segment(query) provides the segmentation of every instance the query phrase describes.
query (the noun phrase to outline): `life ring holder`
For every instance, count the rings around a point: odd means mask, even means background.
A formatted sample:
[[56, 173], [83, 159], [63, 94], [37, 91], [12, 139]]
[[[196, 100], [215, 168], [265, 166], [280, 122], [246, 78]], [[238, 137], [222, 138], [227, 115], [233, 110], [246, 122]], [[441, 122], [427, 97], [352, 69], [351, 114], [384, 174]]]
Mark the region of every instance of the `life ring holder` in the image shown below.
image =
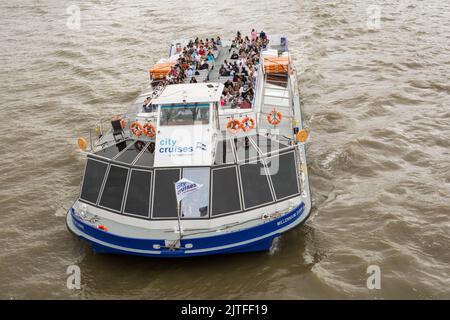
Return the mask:
[[228, 122], [227, 127], [227, 129], [230, 133], [235, 134], [240, 130], [242, 125], [240, 121], [237, 119], [232, 119]]
[[141, 136], [144, 131], [143, 126], [137, 121], [135, 121], [130, 124], [130, 129], [133, 134], [138, 137]]
[[251, 130], [255, 127], [255, 120], [252, 118], [248, 116], [247, 116], [243, 118], [241, 122], [241, 127], [244, 132], [247, 132]]
[[282, 113], [274, 108], [269, 114], [268, 113], [267, 119], [269, 123], [275, 126], [279, 124], [281, 122], [282, 118]]

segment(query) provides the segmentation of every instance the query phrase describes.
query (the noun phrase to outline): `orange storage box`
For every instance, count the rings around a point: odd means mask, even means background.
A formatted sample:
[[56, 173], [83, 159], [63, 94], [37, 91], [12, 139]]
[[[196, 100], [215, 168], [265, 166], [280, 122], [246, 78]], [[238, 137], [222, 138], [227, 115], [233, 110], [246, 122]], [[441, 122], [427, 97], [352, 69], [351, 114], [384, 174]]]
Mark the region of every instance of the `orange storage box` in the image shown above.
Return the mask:
[[161, 63], [156, 63], [153, 67], [148, 70], [150, 78], [153, 79], [161, 79], [165, 77], [170, 72], [172, 68], [175, 64], [175, 62], [165, 62]]
[[288, 57], [265, 57], [264, 60], [264, 69], [266, 73], [287, 73], [289, 69], [289, 61]]

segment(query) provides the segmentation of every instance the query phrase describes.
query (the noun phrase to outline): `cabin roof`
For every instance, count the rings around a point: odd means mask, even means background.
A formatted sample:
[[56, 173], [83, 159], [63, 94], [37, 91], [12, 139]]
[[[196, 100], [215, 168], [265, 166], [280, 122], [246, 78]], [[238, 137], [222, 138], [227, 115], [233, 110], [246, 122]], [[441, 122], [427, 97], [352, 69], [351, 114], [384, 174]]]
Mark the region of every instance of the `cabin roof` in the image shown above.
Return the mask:
[[219, 101], [223, 90], [223, 84], [219, 83], [189, 83], [187, 84], [178, 84], [168, 85], [159, 96], [159, 97], [153, 100], [153, 104], [161, 104], [184, 103], [207, 102], [214, 102]]

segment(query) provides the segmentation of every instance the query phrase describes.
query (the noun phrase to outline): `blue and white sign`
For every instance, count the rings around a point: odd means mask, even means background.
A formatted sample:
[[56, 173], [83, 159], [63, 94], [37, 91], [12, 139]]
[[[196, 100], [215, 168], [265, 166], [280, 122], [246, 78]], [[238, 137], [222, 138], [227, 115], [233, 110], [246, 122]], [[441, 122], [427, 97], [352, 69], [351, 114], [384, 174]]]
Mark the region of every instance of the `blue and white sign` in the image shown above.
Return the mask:
[[185, 178], [182, 178], [182, 179], [176, 182], [175, 185], [175, 190], [176, 194], [177, 202], [179, 202], [185, 198], [188, 195], [196, 191], [201, 188], [204, 184], [198, 184], [192, 181]]
[[194, 166], [211, 165], [211, 136], [208, 130], [209, 125], [197, 126], [163, 126], [158, 129], [155, 144], [155, 161], [154, 166], [157, 167]]

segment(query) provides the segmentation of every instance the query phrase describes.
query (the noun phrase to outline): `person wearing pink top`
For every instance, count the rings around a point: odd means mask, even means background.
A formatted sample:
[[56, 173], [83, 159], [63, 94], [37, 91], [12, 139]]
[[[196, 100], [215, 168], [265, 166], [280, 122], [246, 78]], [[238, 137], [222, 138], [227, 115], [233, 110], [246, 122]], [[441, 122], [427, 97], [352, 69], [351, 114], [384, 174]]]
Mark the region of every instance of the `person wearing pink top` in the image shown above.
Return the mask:
[[257, 36], [257, 31], [256, 33], [255, 29], [252, 29], [251, 33], [251, 37], [252, 41], [255, 40], [256, 40]]

